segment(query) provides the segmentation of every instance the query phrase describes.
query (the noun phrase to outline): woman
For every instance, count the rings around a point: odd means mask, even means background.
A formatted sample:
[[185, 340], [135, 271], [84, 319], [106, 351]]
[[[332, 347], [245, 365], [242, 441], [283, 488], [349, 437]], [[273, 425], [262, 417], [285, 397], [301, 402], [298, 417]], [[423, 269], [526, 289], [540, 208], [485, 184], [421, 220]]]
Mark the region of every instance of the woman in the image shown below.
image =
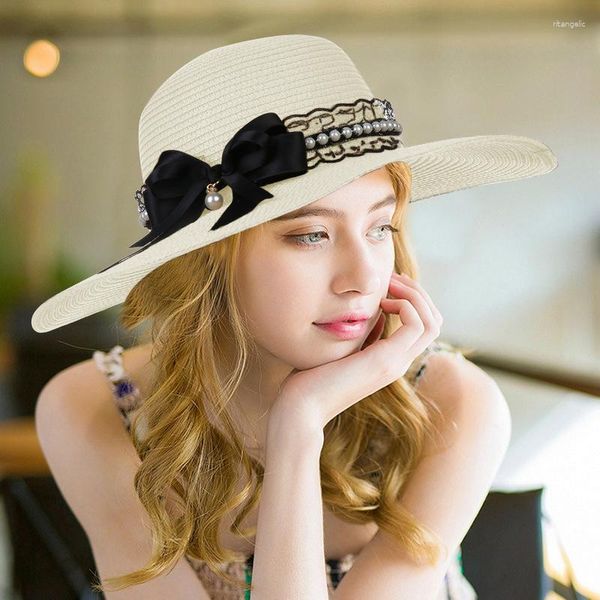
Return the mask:
[[[503, 396], [491, 378], [451, 347], [436, 342], [443, 319], [428, 293], [415, 281], [416, 269], [404, 229], [409, 202], [465, 187], [546, 173], [557, 165], [550, 150], [537, 141], [511, 136], [477, 136], [405, 148], [391, 104], [373, 97], [349, 57], [334, 43], [314, 36], [288, 35], [247, 41], [213, 50], [184, 65], [159, 88], [143, 111], [140, 126], [140, 153], [145, 182], [137, 194], [141, 220], [151, 231], [134, 245], [141, 249], [49, 300], [36, 310], [32, 322], [36, 331], [46, 331], [125, 300], [121, 320], [128, 329], [148, 321], [152, 325], [149, 343], [139, 347], [130, 370], [119, 349], [94, 356], [111, 382], [139, 460], [100, 501], [80, 491], [89, 463], [82, 460], [76, 477], [64, 458], [64, 429], [58, 433], [57, 423], [84, 382], [101, 412], [106, 404], [86, 361], [59, 374], [43, 389], [35, 415], [41, 442], [58, 484], [89, 535], [105, 591], [122, 590], [113, 597], [151, 597], [242, 598], [251, 581], [252, 598], [475, 598], [475, 593], [461, 573], [459, 546], [487, 494], [510, 437], [510, 418]], [[105, 527], [110, 518], [129, 527], [129, 520], [114, 509], [132, 486], [149, 534], [135, 533], [147, 551], [143, 565], [117, 571], [131, 556], [131, 551], [118, 552]], [[116, 429], [108, 425], [97, 445], [82, 441], [99, 465], [115, 459]], [[213, 115], [224, 105], [248, 124], [241, 128]], [[90, 422], [88, 412], [68, 432], [76, 434]], [[196, 573], [200, 587], [190, 584], [190, 572]]]

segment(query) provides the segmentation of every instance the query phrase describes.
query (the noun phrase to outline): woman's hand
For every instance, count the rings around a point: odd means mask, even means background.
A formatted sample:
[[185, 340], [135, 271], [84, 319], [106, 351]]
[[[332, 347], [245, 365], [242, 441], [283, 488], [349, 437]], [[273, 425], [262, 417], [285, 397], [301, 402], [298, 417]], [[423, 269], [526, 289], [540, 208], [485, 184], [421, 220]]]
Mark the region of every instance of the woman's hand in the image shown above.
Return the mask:
[[[291, 426], [305, 424], [310, 427], [323, 429], [330, 420], [357, 402], [403, 376], [417, 356], [439, 335], [443, 319], [430, 297], [420, 284], [405, 275], [393, 273], [389, 285], [390, 298], [382, 299], [379, 305], [383, 311], [360, 350], [344, 358], [302, 371], [295, 370], [285, 379], [280, 388], [280, 394], [271, 411], [273, 417], [281, 426], [281, 420], [291, 419]], [[395, 313], [399, 315], [402, 324], [388, 339], [380, 339], [385, 319], [385, 313]]]

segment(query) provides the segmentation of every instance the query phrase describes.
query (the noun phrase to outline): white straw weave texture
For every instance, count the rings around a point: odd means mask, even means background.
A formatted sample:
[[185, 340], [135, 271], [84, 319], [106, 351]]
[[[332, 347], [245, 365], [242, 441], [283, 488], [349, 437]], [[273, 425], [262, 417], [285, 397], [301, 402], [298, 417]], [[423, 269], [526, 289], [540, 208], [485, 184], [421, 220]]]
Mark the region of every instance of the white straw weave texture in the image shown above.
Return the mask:
[[[179, 68], [152, 95], [142, 112], [139, 124], [140, 163], [143, 179], [150, 173], [163, 150], [178, 149], [213, 165], [221, 162], [223, 149], [233, 134], [249, 121], [266, 112], [275, 112], [280, 118], [362, 98], [374, 98], [373, 93], [348, 55], [332, 41], [316, 36], [293, 34], [254, 39], [210, 50]], [[213, 211], [205, 210], [196, 221], [101, 273], [97, 273], [46, 300], [32, 315], [32, 328], [38, 332], [46, 332], [122, 303], [131, 289], [149, 272], [171, 259], [304, 206], [391, 162], [403, 161], [412, 168], [411, 202], [467, 188], [542, 175], [557, 167], [557, 160], [551, 149], [537, 140], [517, 135], [481, 135], [454, 138], [347, 157], [337, 162], [319, 164], [305, 174], [262, 186], [272, 194], [249, 213], [214, 231], [209, 230], [231, 203], [231, 189], [227, 186], [220, 191], [224, 199], [223, 207]], [[140, 233], [132, 195], [132, 237]], [[399, 106], [395, 106], [396, 119], [406, 128]]]

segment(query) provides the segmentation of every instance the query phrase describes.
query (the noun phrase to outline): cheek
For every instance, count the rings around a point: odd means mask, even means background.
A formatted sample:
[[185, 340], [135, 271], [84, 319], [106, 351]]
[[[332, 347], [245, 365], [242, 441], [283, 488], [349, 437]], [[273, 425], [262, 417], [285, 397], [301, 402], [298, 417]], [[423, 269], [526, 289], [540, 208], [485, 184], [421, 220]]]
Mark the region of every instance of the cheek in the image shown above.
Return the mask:
[[290, 261], [276, 260], [272, 254], [255, 255], [243, 263], [238, 279], [242, 308], [248, 317], [251, 330], [259, 337], [259, 332], [281, 336], [283, 330], [287, 337], [306, 329], [316, 317], [313, 310], [319, 305], [316, 299], [318, 287], [315, 280], [314, 268], [311, 270], [307, 260], [300, 266], [297, 262], [292, 265]]

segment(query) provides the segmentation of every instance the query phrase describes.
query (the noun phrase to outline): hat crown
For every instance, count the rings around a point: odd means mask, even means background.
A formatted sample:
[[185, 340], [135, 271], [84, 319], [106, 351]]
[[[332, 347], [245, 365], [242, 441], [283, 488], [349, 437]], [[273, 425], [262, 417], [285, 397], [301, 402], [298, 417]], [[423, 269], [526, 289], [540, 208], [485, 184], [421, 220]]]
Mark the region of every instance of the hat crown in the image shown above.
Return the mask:
[[144, 180], [152, 170], [163, 150], [178, 149], [213, 165], [221, 162], [223, 149], [234, 133], [247, 122], [264, 113], [274, 112], [283, 119], [289, 114], [306, 113], [317, 107], [329, 107], [341, 102], [351, 102], [358, 98], [374, 98], [371, 90], [347, 53], [330, 39], [310, 35], [290, 34], [248, 40], [209, 50], [185, 64], [163, 82], [144, 107], [139, 122], [139, 146], [142, 175]]

